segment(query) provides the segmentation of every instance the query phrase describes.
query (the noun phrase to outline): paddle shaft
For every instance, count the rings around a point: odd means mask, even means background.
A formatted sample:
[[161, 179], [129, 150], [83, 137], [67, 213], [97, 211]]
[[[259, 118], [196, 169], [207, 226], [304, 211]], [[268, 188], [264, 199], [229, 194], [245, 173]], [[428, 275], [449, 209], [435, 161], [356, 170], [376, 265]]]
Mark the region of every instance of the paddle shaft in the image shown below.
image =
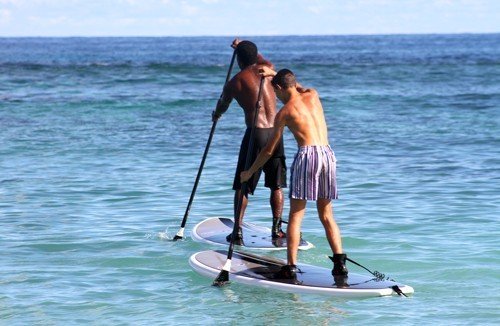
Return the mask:
[[181, 225], [182, 228], [184, 228], [191, 208], [192, 203], [194, 199], [197, 188], [202, 172], [209, 149], [215, 130], [217, 124], [217, 120], [213, 122], [209, 136], [207, 142], [201, 162], [198, 171], [192, 191], [189, 200], [183, 219]]
[[[192, 191], [189, 200], [181, 225], [181, 228], [177, 234], [173, 239], [176, 240], [183, 237], [183, 230], [186, 224], [191, 207], [192, 203], [193, 202], [198, 185], [202, 172], [209, 149], [215, 130], [217, 124], [217, 120], [215, 120], [212, 125], [211, 129], [204, 152], [198, 171]], [[233, 53], [228, 71], [226, 77], [225, 81], [224, 86], [226, 85], [230, 78], [235, 59], [236, 55], [236, 51], [233, 51]]]
[[[254, 135], [262, 102], [262, 90], [264, 81], [264, 77], [261, 77], [258, 93], [258, 97], [253, 124], [253, 128], [251, 130], [249, 142], [248, 149], [246, 156], [245, 165], [245, 170], [248, 170], [253, 162], [251, 162], [251, 152], [253, 151], [254, 141]], [[234, 248], [234, 240], [236, 237], [238, 230], [240, 226], [240, 217], [243, 199], [248, 189], [248, 182], [244, 182], [241, 186], [240, 194], [237, 205], [236, 214], [234, 218], [235, 221], [230, 244], [228, 251], [227, 259], [231, 261], [232, 257]]]

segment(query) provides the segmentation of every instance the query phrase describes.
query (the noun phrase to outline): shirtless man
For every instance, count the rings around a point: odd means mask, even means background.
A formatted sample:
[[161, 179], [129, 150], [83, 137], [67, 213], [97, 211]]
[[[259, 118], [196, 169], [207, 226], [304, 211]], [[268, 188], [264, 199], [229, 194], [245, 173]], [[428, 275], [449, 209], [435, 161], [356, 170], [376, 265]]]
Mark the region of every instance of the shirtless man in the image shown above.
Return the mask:
[[[236, 52], [238, 64], [241, 70], [226, 85], [212, 117], [213, 121], [217, 120], [228, 108], [234, 97], [244, 111], [246, 127], [246, 133], [241, 143], [238, 162], [233, 185], [235, 191], [234, 202], [234, 215], [237, 219], [237, 207], [241, 192], [240, 173], [244, 170], [250, 135], [253, 127], [260, 80], [259, 69], [265, 66], [271, 68], [273, 67], [272, 63], [264, 59], [258, 52], [256, 45], [249, 41], [241, 41], [234, 39], [232, 46]], [[286, 186], [286, 167], [284, 149], [282, 139], [280, 137], [270, 156], [270, 160], [263, 167], [265, 175], [265, 186], [271, 189], [270, 202], [273, 218], [272, 235], [273, 239], [287, 237], [281, 229], [281, 219], [283, 208], [283, 195], [282, 188]], [[254, 161], [257, 155], [266, 144], [271, 134], [276, 111], [276, 98], [271, 83], [266, 79], [263, 85], [262, 94], [263, 96], [254, 134], [254, 144], [250, 162]], [[241, 229], [241, 225], [248, 201], [248, 193], [253, 194], [258, 182], [262, 170], [260, 167], [247, 184], [247, 193], [244, 194], [239, 217], [239, 229], [235, 241], [241, 241], [243, 237]], [[232, 240], [229, 234], [227, 240]]]
[[294, 74], [289, 69], [282, 69], [277, 73], [267, 67], [262, 67], [261, 74], [266, 77], [273, 77], [271, 82], [277, 96], [284, 104], [283, 108], [278, 112], [275, 118], [273, 133], [267, 145], [261, 152], [249, 170], [241, 173], [241, 182], [248, 180], [270, 157], [282, 137], [285, 125], [293, 134], [299, 147], [291, 168], [290, 195], [290, 209], [289, 222], [287, 230], [287, 264], [277, 274], [277, 278], [294, 279], [297, 272], [297, 254], [300, 237], [300, 229], [306, 206], [307, 200], [313, 200], [317, 202], [318, 215], [322, 223], [333, 254], [330, 258], [334, 263], [332, 274], [339, 277], [347, 275], [348, 271], [345, 266], [346, 256], [342, 251], [342, 243], [339, 229], [333, 217], [332, 199], [337, 199], [336, 176], [336, 160], [333, 150], [329, 147], [328, 133], [322, 106], [317, 92], [313, 89], [303, 89], [296, 81]]

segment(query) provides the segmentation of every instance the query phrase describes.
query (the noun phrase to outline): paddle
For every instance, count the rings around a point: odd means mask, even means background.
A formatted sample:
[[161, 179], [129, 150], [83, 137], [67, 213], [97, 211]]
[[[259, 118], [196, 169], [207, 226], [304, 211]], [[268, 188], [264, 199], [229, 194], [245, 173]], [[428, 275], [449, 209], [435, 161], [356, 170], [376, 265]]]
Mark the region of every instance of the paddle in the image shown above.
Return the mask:
[[[198, 171], [196, 178], [189, 200], [180, 228], [176, 235], [174, 236], [173, 241], [176, 241], [184, 237], [184, 230], [191, 207], [197, 188], [205, 162], [209, 149], [215, 130], [217, 124], [217, 120], [215, 120], [212, 125], [211, 129], [204, 152]], [[229, 80], [234, 63], [236, 55], [236, 51], [233, 51], [233, 53], [230, 64], [227, 74], [224, 86], [226, 85]]]
[[[231, 268], [231, 261], [233, 253], [234, 247], [234, 243], [239, 227], [239, 217], [241, 213], [241, 208], [243, 200], [243, 196], [246, 194], [248, 186], [248, 182], [244, 182], [241, 186], [240, 194], [237, 205], [236, 214], [234, 218], [235, 221], [231, 239], [228, 251], [227, 259], [221, 271], [217, 277], [214, 281], [212, 285], [215, 286], [222, 286], [229, 283], [229, 272]], [[262, 105], [262, 90], [264, 81], [264, 77], [261, 77], [258, 93], [258, 99], [256, 105], [256, 109], [254, 117], [253, 126], [250, 136], [248, 150], [246, 155], [245, 166], [245, 170], [249, 169], [251, 165], [251, 156], [250, 154], [253, 148], [254, 144], [254, 135], [255, 129], [258, 119], [260, 109]]]

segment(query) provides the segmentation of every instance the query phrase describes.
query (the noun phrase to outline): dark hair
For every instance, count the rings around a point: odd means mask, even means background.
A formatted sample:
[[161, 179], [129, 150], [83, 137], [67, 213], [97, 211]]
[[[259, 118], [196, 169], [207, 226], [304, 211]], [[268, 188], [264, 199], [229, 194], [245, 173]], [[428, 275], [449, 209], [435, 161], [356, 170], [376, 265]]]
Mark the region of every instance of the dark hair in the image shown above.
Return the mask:
[[275, 86], [279, 86], [284, 89], [296, 86], [296, 80], [295, 76], [291, 70], [287, 69], [282, 69], [277, 72], [277, 73], [270, 82]]
[[238, 56], [238, 58], [243, 65], [248, 66], [257, 63], [257, 58], [258, 52], [257, 47], [253, 42], [249, 41], [242, 41], [237, 45], [236, 50], [236, 52]]

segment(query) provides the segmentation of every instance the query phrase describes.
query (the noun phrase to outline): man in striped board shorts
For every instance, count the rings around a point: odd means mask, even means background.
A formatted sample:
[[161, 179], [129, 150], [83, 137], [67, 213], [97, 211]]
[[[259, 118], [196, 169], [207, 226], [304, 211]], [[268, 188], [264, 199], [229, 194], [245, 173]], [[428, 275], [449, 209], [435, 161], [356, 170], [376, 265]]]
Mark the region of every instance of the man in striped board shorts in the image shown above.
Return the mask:
[[337, 199], [336, 176], [336, 159], [328, 141], [328, 132], [322, 106], [317, 92], [313, 89], [304, 89], [296, 81], [294, 74], [289, 69], [282, 69], [278, 73], [267, 67], [260, 69], [261, 75], [265, 77], [273, 77], [271, 82], [278, 98], [285, 104], [275, 117], [273, 132], [266, 146], [249, 169], [241, 173], [241, 182], [246, 182], [269, 159], [282, 136], [286, 125], [293, 134], [299, 147], [291, 169], [290, 207], [289, 222], [287, 230], [287, 264], [276, 274], [276, 278], [294, 279], [298, 270], [296, 266], [301, 224], [305, 211], [307, 200], [313, 200], [317, 202], [318, 215], [322, 223], [333, 254], [330, 258], [334, 264], [331, 274], [337, 277], [344, 277], [349, 273], [345, 266], [346, 256], [343, 252], [340, 231], [333, 217], [332, 199]]

